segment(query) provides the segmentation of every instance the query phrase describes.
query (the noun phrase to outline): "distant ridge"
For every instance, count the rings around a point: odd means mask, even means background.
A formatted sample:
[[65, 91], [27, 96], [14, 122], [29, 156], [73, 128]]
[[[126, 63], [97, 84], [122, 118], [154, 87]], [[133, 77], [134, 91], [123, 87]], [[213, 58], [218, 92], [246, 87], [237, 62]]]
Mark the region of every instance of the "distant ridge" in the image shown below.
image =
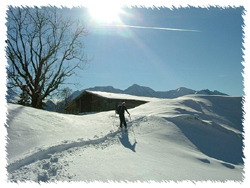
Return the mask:
[[[86, 89], [84, 90], [97, 91], [102, 91], [114, 93], [119, 93], [128, 94], [132, 95], [149, 97], [164, 98], [175, 98], [180, 97], [186, 95], [195, 94], [214, 95], [227, 95], [227, 94], [217, 91], [212, 91], [208, 89], [197, 91], [183, 87], [178, 88], [174, 90], [164, 91], [155, 91], [149, 87], [141, 86], [137, 84], [133, 84], [133, 85], [124, 90], [117, 89], [111, 86], [98, 86], [91, 88]], [[81, 93], [82, 91], [81, 92], [77, 91], [77, 93]]]
[[[72, 101], [84, 91], [87, 90], [94, 91], [98, 91], [114, 93], [128, 94], [138, 96], [145, 97], [166, 98], [172, 99], [187, 95], [193, 94], [214, 95], [228, 95], [217, 91], [211, 91], [208, 89], [197, 91], [183, 87], [178, 88], [178, 89], [166, 91], [155, 91], [149, 87], [141, 86], [137, 84], [133, 84], [133, 85], [124, 90], [114, 88], [113, 86], [97, 86], [92, 88], [88, 88], [80, 91], [78, 90], [72, 93], [72, 94], [69, 98], [70, 100], [68, 101]], [[53, 100], [49, 99], [43, 102], [47, 103], [46, 104], [45, 110], [54, 111], [56, 110], [54, 110], [58, 105], [65, 106], [60, 104], [64, 104], [64, 101], [56, 102]], [[6, 98], [8, 103], [17, 103], [19, 99], [19, 96], [11, 89], [7, 91], [7, 93]], [[63, 107], [62, 107], [60, 112], [64, 112]]]

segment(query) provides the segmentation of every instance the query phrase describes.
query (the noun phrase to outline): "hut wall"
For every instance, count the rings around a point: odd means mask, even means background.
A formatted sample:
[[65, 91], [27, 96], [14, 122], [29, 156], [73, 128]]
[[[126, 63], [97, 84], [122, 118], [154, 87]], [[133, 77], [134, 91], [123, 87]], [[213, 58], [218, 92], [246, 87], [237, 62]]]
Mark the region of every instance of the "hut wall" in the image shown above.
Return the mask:
[[91, 103], [93, 96], [91, 94], [87, 93], [86, 93], [80, 97], [78, 103], [80, 104], [79, 113], [84, 112], [90, 112], [92, 111], [92, 107]]
[[69, 107], [68, 105], [67, 109], [65, 109], [67, 114], [78, 114], [79, 110], [78, 106], [77, 108], [77, 103], [78, 102], [74, 101], [73, 102]]

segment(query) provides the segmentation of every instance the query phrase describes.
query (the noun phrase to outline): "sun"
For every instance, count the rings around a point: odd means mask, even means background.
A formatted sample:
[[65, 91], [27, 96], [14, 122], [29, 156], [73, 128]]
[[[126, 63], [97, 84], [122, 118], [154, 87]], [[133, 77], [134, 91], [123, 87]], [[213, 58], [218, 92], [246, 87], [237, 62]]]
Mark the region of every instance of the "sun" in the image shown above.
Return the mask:
[[89, 8], [89, 12], [92, 18], [93, 19], [99, 22], [109, 23], [116, 22], [120, 20], [119, 16], [122, 11], [120, 7], [111, 6], [107, 7], [109, 6], [101, 7], [103, 6], [97, 6], [99, 7], [95, 7]]

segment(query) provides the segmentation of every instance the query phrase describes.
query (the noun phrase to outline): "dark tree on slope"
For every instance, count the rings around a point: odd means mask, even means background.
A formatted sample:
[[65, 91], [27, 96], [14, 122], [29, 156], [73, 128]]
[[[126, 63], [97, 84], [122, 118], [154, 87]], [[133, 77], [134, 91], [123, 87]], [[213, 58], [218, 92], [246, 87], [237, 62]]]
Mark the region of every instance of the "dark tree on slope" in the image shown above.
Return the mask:
[[8, 59], [7, 76], [8, 76], [7, 87], [11, 88], [16, 87], [29, 96], [31, 100], [31, 106], [37, 108], [42, 108], [42, 101], [58, 89], [59, 85], [65, 82], [66, 79], [75, 73], [77, 68], [83, 70], [84, 66], [88, 62], [83, 52], [84, 45], [83, 42], [83, 38], [87, 33], [86, 29], [83, 22], [72, 20], [61, 14], [61, 9], [54, 7], [36, 7], [32, 8], [28, 7], [19, 7], [17, 8], [9, 7], [7, 14], [7, 41], [6, 54]]
[[[18, 100], [18, 104], [26, 106], [30, 106], [30, 98], [26, 91], [26, 89], [23, 89], [21, 94], [20, 95], [20, 99]], [[25, 85], [24, 87], [26, 87]]]

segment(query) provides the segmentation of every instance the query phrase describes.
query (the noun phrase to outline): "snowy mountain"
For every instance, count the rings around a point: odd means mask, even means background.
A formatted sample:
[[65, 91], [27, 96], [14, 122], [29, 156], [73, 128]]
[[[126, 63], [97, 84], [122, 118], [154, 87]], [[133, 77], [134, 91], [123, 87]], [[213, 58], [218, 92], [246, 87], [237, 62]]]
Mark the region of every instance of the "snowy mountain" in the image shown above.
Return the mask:
[[164, 92], [157, 92], [157, 96], [160, 98], [175, 98], [186, 95], [194, 94], [197, 92], [194, 90], [183, 87], [181, 87], [175, 90], [172, 90]]
[[228, 95], [217, 91], [211, 91], [207, 89], [199, 91], [197, 91], [183, 87], [178, 88], [178, 89], [166, 91], [155, 91], [152, 89], [148, 87], [137, 85], [139, 84], [133, 84], [133, 85], [124, 90], [116, 89], [111, 86], [102, 86], [91, 88], [86, 89], [86, 90], [97, 91], [102, 91], [114, 93], [121, 93], [139, 96], [153, 97], [160, 98], [176, 98], [182, 96], [193, 94], [197, 94], [214, 95]]
[[194, 94], [199, 94], [212, 95], [227, 95], [216, 90], [215, 91], [211, 91], [207, 89], [203, 90], [194, 92], [196, 93]]
[[8, 118], [6, 127], [8, 136], [7, 153], [7, 162], [8, 180], [12, 182], [23, 181], [45, 182], [70, 181], [74, 183], [99, 181], [106, 182], [110, 181], [143, 182], [154, 181], [161, 182], [190, 180], [191, 181], [219, 181], [224, 184], [228, 181], [243, 184], [244, 174], [243, 149], [242, 101], [241, 97], [198, 95], [189, 95], [173, 99], [158, 99], [129, 110], [131, 118], [127, 117], [128, 127], [128, 133], [118, 129], [120, 119], [111, 111], [80, 116], [55, 113], [14, 104], [8, 104]]

